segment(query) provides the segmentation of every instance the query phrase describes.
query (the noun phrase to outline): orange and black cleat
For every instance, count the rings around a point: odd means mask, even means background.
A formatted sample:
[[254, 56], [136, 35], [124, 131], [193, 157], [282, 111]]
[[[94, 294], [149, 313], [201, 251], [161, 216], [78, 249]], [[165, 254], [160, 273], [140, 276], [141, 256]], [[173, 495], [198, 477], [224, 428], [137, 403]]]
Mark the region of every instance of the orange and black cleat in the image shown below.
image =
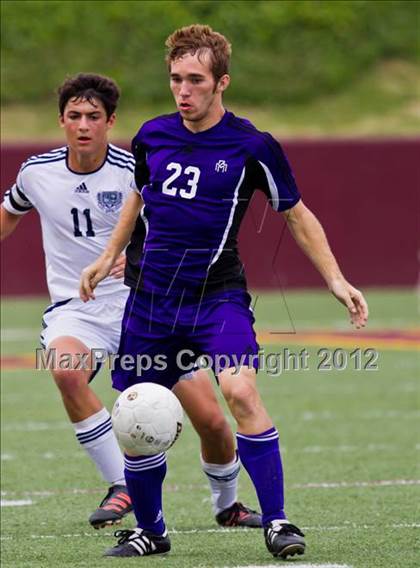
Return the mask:
[[226, 527], [262, 528], [262, 519], [261, 514], [245, 506], [239, 502], [235, 502], [232, 506], [222, 511], [216, 515], [216, 520], [219, 525]]
[[126, 486], [122, 485], [116, 485], [110, 487], [107, 494], [98, 507], [89, 518], [89, 523], [96, 529], [102, 528], [108, 525], [119, 524], [124, 516], [133, 510], [131, 502]]

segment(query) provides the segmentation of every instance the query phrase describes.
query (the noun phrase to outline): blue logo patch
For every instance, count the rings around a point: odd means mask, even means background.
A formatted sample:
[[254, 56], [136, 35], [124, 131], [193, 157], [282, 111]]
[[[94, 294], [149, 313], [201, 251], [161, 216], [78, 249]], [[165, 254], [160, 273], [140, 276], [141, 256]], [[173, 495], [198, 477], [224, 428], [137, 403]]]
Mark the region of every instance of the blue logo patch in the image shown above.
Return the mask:
[[123, 194], [119, 191], [102, 191], [97, 194], [98, 204], [101, 209], [107, 213], [110, 212], [116, 212], [121, 207]]

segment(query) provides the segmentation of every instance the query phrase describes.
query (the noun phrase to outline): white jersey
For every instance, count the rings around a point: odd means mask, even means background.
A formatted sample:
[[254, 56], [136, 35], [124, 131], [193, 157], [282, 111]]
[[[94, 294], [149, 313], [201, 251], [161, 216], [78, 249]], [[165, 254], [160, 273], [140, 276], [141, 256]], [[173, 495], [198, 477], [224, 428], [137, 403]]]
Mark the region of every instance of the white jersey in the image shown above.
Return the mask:
[[[40, 215], [46, 264], [47, 280], [51, 301], [56, 302], [78, 297], [79, 282], [82, 269], [91, 263], [103, 252], [111, 232], [117, 222], [122, 205], [135, 186], [134, 179], [134, 159], [131, 153], [110, 144], [105, 161], [96, 171], [89, 173], [78, 173], [71, 170], [68, 164], [68, 148], [64, 147], [30, 158], [22, 165], [15, 184], [5, 195], [3, 205], [8, 212], [17, 215], [24, 215], [34, 207]], [[122, 280], [108, 277], [99, 284], [95, 292], [99, 296], [117, 293], [127, 290]]]

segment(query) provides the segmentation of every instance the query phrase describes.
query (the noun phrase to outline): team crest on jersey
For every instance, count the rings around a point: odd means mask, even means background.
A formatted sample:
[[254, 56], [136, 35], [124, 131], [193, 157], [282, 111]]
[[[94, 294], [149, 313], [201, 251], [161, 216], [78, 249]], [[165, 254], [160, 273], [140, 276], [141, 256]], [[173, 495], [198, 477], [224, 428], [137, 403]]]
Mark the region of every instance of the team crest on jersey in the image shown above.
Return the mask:
[[123, 195], [121, 191], [102, 191], [97, 194], [98, 204], [101, 209], [106, 212], [116, 212], [120, 207], [122, 203], [122, 199]]
[[228, 168], [228, 165], [225, 160], [219, 160], [215, 165], [215, 171], [218, 172], [226, 172]]

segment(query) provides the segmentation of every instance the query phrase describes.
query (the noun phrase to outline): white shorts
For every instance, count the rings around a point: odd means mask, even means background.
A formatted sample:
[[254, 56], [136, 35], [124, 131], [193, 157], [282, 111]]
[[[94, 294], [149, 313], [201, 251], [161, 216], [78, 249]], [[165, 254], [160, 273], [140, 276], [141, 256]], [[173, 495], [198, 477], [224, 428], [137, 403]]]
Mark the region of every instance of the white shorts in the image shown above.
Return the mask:
[[109, 354], [117, 353], [120, 341], [121, 323], [125, 306], [129, 291], [124, 291], [117, 294], [101, 296], [95, 300], [84, 303], [79, 298], [74, 298], [68, 301], [58, 302], [48, 307], [44, 313], [42, 323], [43, 329], [40, 336], [41, 343], [45, 350], [51, 342], [59, 337], [66, 336], [74, 337], [81, 341], [88, 349], [97, 349], [104, 350]]

